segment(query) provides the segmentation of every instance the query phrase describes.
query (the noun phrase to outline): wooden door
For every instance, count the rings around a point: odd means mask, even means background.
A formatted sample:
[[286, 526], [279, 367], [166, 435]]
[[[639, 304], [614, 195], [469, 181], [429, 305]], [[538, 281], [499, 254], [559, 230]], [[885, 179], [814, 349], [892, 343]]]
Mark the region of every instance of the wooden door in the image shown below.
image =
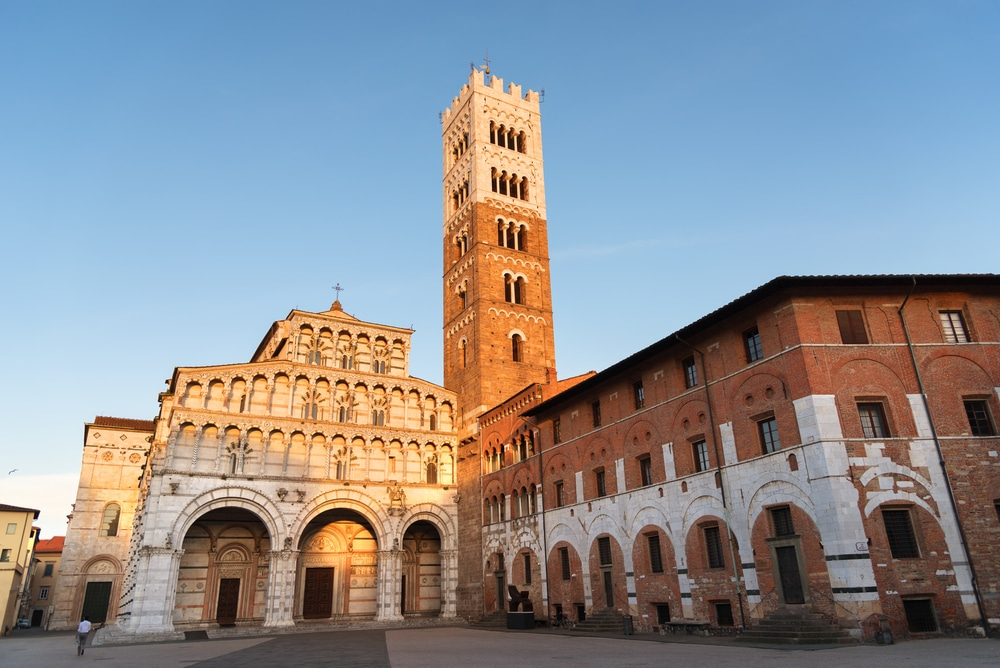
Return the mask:
[[333, 583], [334, 568], [307, 568], [305, 575], [305, 588], [303, 598], [303, 619], [331, 618], [333, 609]]
[[607, 608], [612, 608], [614, 605], [614, 595], [612, 571], [609, 569], [603, 569], [602, 572], [604, 593]]
[[796, 546], [783, 546], [775, 548], [777, 559], [778, 572], [785, 604], [801, 604], [805, 602], [803, 588], [798, 563]]
[[106, 621], [108, 616], [108, 611], [111, 593], [112, 582], [88, 582], [87, 584], [83, 608], [81, 612], [81, 620], [85, 615], [94, 624], [98, 624]]
[[221, 625], [231, 625], [235, 624], [238, 614], [238, 607], [240, 583], [240, 578], [222, 578], [220, 582], [218, 598], [216, 621]]

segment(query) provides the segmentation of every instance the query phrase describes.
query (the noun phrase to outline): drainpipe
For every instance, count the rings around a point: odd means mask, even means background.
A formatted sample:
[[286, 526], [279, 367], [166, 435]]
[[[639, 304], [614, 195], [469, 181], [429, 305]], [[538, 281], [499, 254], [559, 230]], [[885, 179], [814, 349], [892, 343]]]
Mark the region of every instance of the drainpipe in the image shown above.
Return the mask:
[[736, 557], [733, 545], [733, 536], [730, 524], [730, 518], [726, 492], [726, 486], [723, 478], [722, 459], [715, 433], [715, 425], [704, 354], [701, 350], [695, 347], [675, 333], [675, 338], [681, 343], [697, 353], [700, 359], [704, 378], [705, 391], [713, 448], [716, 457], [717, 467], [716, 473], [719, 477], [721, 497], [723, 508], [724, 522], [727, 532], [727, 538], [740, 612], [741, 627], [746, 629], [746, 622], [741, 581], [738, 570]]
[[898, 313], [903, 329], [921, 397], [938, 458], [938, 462], [942, 472], [951, 507], [958, 529], [962, 546], [969, 566], [972, 589], [981, 618], [985, 636], [990, 637], [992, 631], [984, 608], [974, 565], [963, 524], [960, 517], [957, 504], [939, 439], [929, 405], [928, 398], [922, 379], [914, 348], [903, 313], [904, 308], [916, 288], [917, 282], [913, 275], [911, 287], [906, 297], [898, 309]]

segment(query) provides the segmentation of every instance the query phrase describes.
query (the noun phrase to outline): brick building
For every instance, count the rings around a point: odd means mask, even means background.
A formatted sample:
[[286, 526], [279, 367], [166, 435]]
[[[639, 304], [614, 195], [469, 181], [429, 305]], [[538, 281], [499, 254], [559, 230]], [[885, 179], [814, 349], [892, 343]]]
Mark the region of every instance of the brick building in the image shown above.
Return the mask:
[[490, 581], [499, 562], [514, 585], [531, 591], [537, 609], [575, 614], [609, 608], [633, 615], [640, 630], [674, 618], [701, 619], [716, 627], [747, 625], [788, 606], [808, 606], [861, 635], [871, 635], [884, 614], [896, 635], [961, 630], [978, 625], [983, 609], [993, 625], [1000, 621], [1000, 564], [993, 549], [1000, 537], [1000, 444], [995, 423], [1000, 387], [1000, 276], [780, 277], [570, 388], [518, 412], [534, 443], [526, 453], [517, 437], [502, 439], [499, 458], [486, 441], [478, 458], [482, 472], [486, 610], [495, 599]]

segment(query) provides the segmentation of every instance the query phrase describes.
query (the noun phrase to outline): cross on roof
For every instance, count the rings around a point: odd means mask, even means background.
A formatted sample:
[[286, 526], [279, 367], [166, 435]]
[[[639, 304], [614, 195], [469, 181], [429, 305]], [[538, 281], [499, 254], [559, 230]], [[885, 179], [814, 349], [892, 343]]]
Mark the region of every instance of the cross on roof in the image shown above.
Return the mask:
[[339, 282], [334, 286], [331, 288], [336, 291], [337, 295], [336, 299], [339, 300], [339, 296], [340, 292], [344, 290], [344, 288], [340, 287]]

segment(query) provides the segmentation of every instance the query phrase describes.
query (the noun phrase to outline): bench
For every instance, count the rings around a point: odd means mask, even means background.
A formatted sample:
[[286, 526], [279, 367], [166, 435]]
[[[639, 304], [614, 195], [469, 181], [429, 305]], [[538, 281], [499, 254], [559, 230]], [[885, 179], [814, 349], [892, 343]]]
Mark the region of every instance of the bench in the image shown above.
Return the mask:
[[707, 620], [691, 619], [675, 619], [660, 625], [660, 634], [664, 635], [668, 633], [673, 634], [683, 633], [690, 635], [698, 633], [711, 624]]

